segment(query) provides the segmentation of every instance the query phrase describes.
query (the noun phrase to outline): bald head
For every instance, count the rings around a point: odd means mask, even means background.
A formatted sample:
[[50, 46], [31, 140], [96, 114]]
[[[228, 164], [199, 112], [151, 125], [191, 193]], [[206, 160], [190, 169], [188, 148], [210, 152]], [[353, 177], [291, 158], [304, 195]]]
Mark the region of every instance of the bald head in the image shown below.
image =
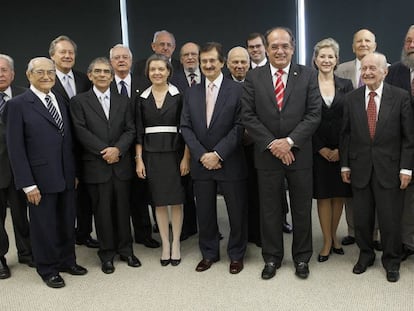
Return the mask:
[[228, 52], [227, 61], [227, 66], [233, 77], [239, 81], [243, 81], [245, 78], [250, 65], [250, 61], [248, 52], [245, 48], [238, 46], [233, 48]]
[[375, 52], [377, 46], [376, 41], [375, 35], [370, 31], [366, 29], [361, 29], [354, 34], [352, 47], [353, 51], [358, 59], [360, 60], [367, 54]]

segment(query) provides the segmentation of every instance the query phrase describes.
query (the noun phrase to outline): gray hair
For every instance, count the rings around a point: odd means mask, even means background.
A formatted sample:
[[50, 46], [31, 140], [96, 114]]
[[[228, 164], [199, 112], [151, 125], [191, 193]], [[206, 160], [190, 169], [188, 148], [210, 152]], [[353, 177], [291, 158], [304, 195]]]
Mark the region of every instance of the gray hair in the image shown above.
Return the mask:
[[48, 62], [53, 65], [53, 68], [55, 68], [55, 66], [54, 62], [50, 59], [46, 57], [36, 57], [32, 59], [31, 59], [28, 64], [26, 73], [27, 72], [31, 72], [33, 70], [35, 63], [35, 62], [43, 60]]
[[5, 54], [0, 54], [0, 59], [1, 59], [5, 60], [8, 64], [11, 70], [14, 71], [14, 60], [9, 56]]
[[227, 61], [228, 61], [233, 53], [233, 52], [238, 51], [243, 51], [243, 52], [245, 55], [248, 62], [250, 61], [250, 57], [248, 52], [245, 48], [240, 46], [236, 46], [229, 50], [228, 54], [227, 55]]
[[109, 66], [109, 67], [111, 71], [111, 75], [114, 76], [114, 71], [112, 67], [108, 58], [104, 57], [99, 57], [92, 60], [92, 61], [89, 65], [87, 71], [87, 73], [91, 73], [92, 72], [94, 67], [97, 63], [101, 63]]
[[133, 56], [132, 53], [128, 46], [126, 46], [122, 44], [117, 44], [111, 48], [109, 52], [109, 58], [112, 59], [113, 57], [113, 53], [114, 49], [119, 48], [123, 48], [127, 49], [129, 55], [132, 60]]
[[173, 43], [175, 47], [176, 43], [174, 35], [166, 30], [161, 30], [156, 32], [155, 31], [152, 43], [155, 43], [156, 42], [159, 35], [164, 34], [165, 34], [169, 35], [173, 42]]
[[75, 42], [67, 36], [65, 35], [61, 35], [56, 38], [50, 43], [49, 50], [49, 56], [53, 56], [55, 54], [56, 50], [56, 46], [59, 42], [63, 41], [67, 41], [71, 43], [74, 49], [75, 55], [77, 52], [77, 46]]

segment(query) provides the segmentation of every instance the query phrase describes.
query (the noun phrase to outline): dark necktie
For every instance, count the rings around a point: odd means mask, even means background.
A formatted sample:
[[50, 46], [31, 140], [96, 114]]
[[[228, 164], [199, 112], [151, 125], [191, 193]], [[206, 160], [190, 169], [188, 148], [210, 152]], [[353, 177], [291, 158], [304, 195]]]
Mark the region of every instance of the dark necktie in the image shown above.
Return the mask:
[[124, 96], [128, 97], [128, 94], [127, 89], [125, 83], [126, 82], [122, 80], [119, 82], [121, 85], [121, 87], [120, 94]]
[[196, 76], [196, 74], [195, 73], [191, 73], [188, 75], [190, 78], [190, 87], [196, 84], [197, 83], [195, 78]]
[[0, 93], [0, 116], [1, 116], [3, 112], [5, 107], [6, 101], [4, 98], [6, 95], [5, 93], [1, 92]]
[[277, 104], [279, 111], [281, 110], [283, 106], [284, 92], [284, 87], [285, 89], [282, 79], [283, 72], [284, 73], [282, 69], [279, 69], [276, 73], [277, 78], [276, 81], [275, 86], [275, 90], [274, 90], [276, 98]]
[[367, 109], [367, 113], [368, 125], [371, 139], [373, 139], [375, 134], [376, 125], [377, 119], [377, 111], [375, 102], [374, 97], [376, 96], [376, 92], [370, 92], [369, 95], [369, 99]]
[[60, 131], [63, 133], [63, 121], [54, 105], [53, 104], [50, 96], [48, 95], [46, 95], [45, 99], [47, 106], [47, 108], [52, 117], [56, 123]]

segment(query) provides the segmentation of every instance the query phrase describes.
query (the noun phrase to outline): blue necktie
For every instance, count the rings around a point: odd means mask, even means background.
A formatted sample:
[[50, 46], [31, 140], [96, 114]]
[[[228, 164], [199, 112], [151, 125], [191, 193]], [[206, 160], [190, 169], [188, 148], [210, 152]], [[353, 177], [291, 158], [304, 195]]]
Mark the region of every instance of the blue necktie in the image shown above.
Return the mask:
[[124, 81], [122, 79], [119, 83], [121, 84], [121, 89], [120, 94], [124, 96], [128, 97], [128, 94], [126, 86]]

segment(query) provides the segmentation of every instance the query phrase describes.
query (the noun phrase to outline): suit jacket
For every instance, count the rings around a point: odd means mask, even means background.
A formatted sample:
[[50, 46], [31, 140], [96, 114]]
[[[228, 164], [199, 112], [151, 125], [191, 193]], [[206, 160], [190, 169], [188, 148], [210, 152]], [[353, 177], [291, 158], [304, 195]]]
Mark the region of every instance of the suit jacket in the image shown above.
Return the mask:
[[[73, 72], [76, 89], [76, 94], [82, 93], [88, 91], [91, 87], [91, 82], [87, 76], [87, 75], [81, 72], [76, 70], [72, 70]], [[56, 78], [56, 81], [54, 86], [52, 90], [54, 94], [59, 94], [64, 99], [66, 104], [69, 104], [70, 99], [59, 78]]]
[[356, 59], [351, 61], [350, 61], [339, 64], [335, 72], [335, 74], [339, 77], [346, 79], [348, 79], [352, 81], [353, 87], [354, 89], [358, 88], [359, 81], [357, 80], [356, 79]]
[[384, 83], [384, 85], [376, 127], [375, 135], [372, 141], [369, 133], [365, 102], [365, 86], [347, 94], [344, 112], [344, 120], [340, 145], [340, 161], [342, 167], [350, 167], [352, 187], [365, 188], [371, 179], [372, 170], [374, 170], [381, 185], [385, 188], [399, 187], [400, 183], [399, 176], [400, 169], [409, 169], [413, 167], [414, 145], [414, 133], [413, 114], [408, 93], [404, 90]]
[[411, 81], [410, 68], [409, 68], [400, 62], [398, 62], [391, 65], [388, 69], [388, 73], [384, 81], [392, 85], [399, 87], [408, 91], [411, 97], [411, 101], [414, 106], [414, 97], [410, 94], [412, 94], [411, 85]]
[[[318, 86], [316, 70], [301, 65], [291, 64], [287, 83], [284, 94], [283, 106], [281, 112], [277, 107], [270, 67], [270, 64], [248, 71], [243, 87], [243, 93], [241, 98], [243, 123], [249, 135], [255, 141], [255, 166], [259, 169], [300, 169], [312, 167], [312, 136], [319, 125], [321, 118], [321, 111], [322, 101]], [[291, 165], [286, 167], [281, 161], [275, 158], [267, 148], [274, 139], [289, 137], [294, 141], [295, 145], [292, 149], [296, 159]]]
[[[1, 171], [0, 178], [0, 188], [6, 188], [10, 185], [12, 176], [10, 164], [8, 156], [7, 148], [6, 143], [6, 117], [4, 117], [4, 123], [1, 117], [0, 120], [0, 173]], [[11, 85], [12, 98], [25, 92], [28, 89], [20, 87]], [[4, 115], [6, 116], [8, 110], [4, 110]]]
[[15, 184], [17, 189], [33, 185], [37, 185], [41, 193], [55, 193], [64, 191], [66, 189], [74, 189], [75, 183], [75, 163], [74, 158], [70, 117], [67, 106], [64, 104], [64, 100], [58, 94], [56, 97], [62, 117], [64, 125], [64, 134], [62, 134], [52, 116], [39, 98], [30, 90], [30, 89], [22, 94], [9, 100], [8, 102], [7, 121], [7, 143], [10, 160], [15, 180]]
[[[132, 74], [133, 78], [137, 81], [137, 84], [139, 92], [140, 93], [147, 89], [147, 88], [151, 86], [151, 81], [146, 77], [145, 72], [145, 67], [147, 59], [143, 59], [136, 62], [135, 63], [132, 70]], [[173, 75], [171, 78], [173, 77], [175, 72], [180, 72], [178, 71], [183, 70], [180, 61], [173, 58], [171, 58], [171, 62], [173, 69]]]
[[[206, 90], [204, 82], [188, 89], [184, 96], [184, 100], [183, 109], [181, 117], [181, 132], [184, 139], [191, 152], [191, 175], [193, 179], [239, 180], [243, 179], [247, 177], [247, 172], [243, 149], [241, 142], [243, 134], [243, 129], [240, 118], [240, 103], [241, 85], [228, 79], [224, 78], [220, 88], [209, 127], [207, 129], [206, 120]], [[203, 153], [215, 151], [220, 155], [223, 160], [221, 169], [208, 171], [201, 163], [200, 159]]]
[[[82, 147], [81, 155], [82, 165], [82, 175], [86, 183], [103, 183], [108, 181], [113, 175], [117, 176], [120, 180], [128, 180], [133, 177], [132, 158], [129, 149], [135, 138], [135, 129], [132, 112], [132, 108], [128, 98], [120, 95], [116, 92], [111, 92], [110, 99], [110, 104], [109, 121], [106, 117], [102, 106], [93, 90], [91, 88], [89, 91], [75, 96], [70, 100], [70, 110], [77, 138]], [[107, 164], [99, 152], [107, 147], [117, 147], [120, 151], [120, 158], [119, 162], [112, 164]]]
[[346, 94], [353, 90], [352, 82], [348, 79], [344, 79], [334, 76], [335, 88], [335, 96], [330, 107], [325, 104], [322, 105], [322, 117], [321, 122], [313, 137], [313, 149], [316, 154], [321, 148], [326, 147], [333, 149], [339, 148], [340, 132], [342, 128], [343, 120], [343, 111], [345, 103], [345, 94]]
[[[139, 82], [136, 78], [131, 75], [131, 91], [130, 104], [131, 102], [133, 116], [135, 116], [135, 106], [136, 99], [143, 90], [140, 90], [139, 87]], [[114, 93], [119, 94], [118, 87], [117, 87], [115, 79], [111, 82], [110, 87], [111, 94], [113, 94]]]

